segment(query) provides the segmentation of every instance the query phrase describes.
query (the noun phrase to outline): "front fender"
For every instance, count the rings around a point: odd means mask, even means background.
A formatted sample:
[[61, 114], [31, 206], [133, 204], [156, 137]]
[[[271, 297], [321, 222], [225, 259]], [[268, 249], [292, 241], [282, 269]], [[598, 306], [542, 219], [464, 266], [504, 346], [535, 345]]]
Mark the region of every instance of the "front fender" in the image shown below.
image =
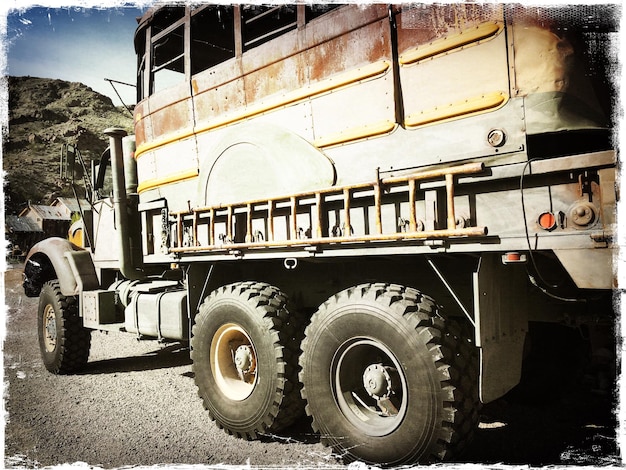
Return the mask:
[[79, 287], [96, 288], [98, 284], [95, 269], [89, 259], [87, 268], [79, 271], [89, 271], [87, 276], [76, 270], [76, 263], [72, 261], [79, 253], [84, 264], [85, 257], [83, 253], [88, 254], [85, 250], [62, 238], [52, 237], [39, 242], [31, 248], [26, 258], [24, 270], [24, 281], [23, 285], [26, 295], [30, 297], [38, 296], [43, 284], [52, 279], [58, 279], [60, 285], [61, 293], [67, 297], [79, 294]]

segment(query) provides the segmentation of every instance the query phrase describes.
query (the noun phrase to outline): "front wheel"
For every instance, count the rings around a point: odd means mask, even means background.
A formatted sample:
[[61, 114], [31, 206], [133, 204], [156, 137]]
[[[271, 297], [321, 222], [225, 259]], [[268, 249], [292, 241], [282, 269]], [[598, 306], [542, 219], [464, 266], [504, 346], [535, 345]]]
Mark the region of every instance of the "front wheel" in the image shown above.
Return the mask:
[[322, 441], [348, 460], [358, 460], [374, 464], [393, 465], [449, 459], [468, 442], [478, 422], [478, 401], [474, 347], [448, 330], [448, 323], [438, 316], [437, 306], [432, 299], [411, 288], [385, 284], [364, 284], [346, 290], [329, 299], [312, 318], [303, 342], [301, 359], [303, 396], [307, 401], [307, 413], [312, 416], [314, 429], [320, 432]]
[[76, 297], [62, 295], [58, 280], [52, 280], [43, 285], [40, 294], [38, 313], [38, 333], [41, 356], [47, 370], [56, 374], [65, 374], [80, 370], [87, 362], [91, 344], [91, 330], [84, 328], [77, 310]]
[[286, 297], [276, 288], [264, 283], [242, 282], [222, 287], [214, 292], [204, 301], [196, 318], [191, 343], [194, 375], [199, 394], [211, 418], [228, 433], [247, 439], [257, 438], [259, 434], [274, 432], [291, 424], [303, 413], [304, 404], [300, 396], [296, 369], [301, 336], [298, 332], [302, 325], [286, 310]]

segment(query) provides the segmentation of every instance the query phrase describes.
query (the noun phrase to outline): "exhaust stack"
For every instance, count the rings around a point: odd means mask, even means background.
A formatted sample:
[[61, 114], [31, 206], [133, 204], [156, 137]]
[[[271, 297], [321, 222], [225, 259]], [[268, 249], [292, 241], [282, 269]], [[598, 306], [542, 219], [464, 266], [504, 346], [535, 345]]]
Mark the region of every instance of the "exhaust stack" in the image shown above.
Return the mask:
[[[103, 132], [110, 138], [110, 148], [113, 183], [113, 201], [115, 217], [117, 222], [117, 235], [120, 257], [120, 271], [125, 278], [133, 280], [144, 279], [146, 276], [141, 266], [141, 245], [138, 215], [137, 213], [138, 197], [136, 193], [137, 184], [135, 163], [132, 154], [134, 150], [134, 140], [126, 139], [125, 145], [127, 157], [124, 157], [123, 146], [123, 139], [127, 136], [127, 132], [120, 128], [108, 128]], [[129, 181], [127, 183], [125, 174], [127, 173]], [[135, 194], [127, 194], [127, 189]]]

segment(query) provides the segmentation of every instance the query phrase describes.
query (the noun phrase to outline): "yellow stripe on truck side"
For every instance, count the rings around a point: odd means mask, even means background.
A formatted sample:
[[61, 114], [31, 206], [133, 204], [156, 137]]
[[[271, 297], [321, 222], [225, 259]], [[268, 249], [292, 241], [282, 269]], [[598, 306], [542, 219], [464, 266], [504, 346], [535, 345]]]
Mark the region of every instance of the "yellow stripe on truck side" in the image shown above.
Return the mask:
[[441, 54], [455, 50], [474, 43], [495, 37], [503, 30], [503, 24], [492, 22], [488, 22], [467, 30], [462, 31], [456, 34], [438, 39], [428, 44], [422, 45], [408, 50], [399, 56], [399, 63], [403, 66], [409, 65], [435, 56]]
[[140, 183], [137, 190], [139, 194], [140, 193], [164, 185], [171, 184], [187, 180], [192, 179], [198, 176], [198, 168], [194, 168], [170, 174], [164, 177], [147, 180]]
[[174, 133], [149, 143], [139, 145], [135, 152], [135, 158], [139, 158], [143, 154], [179, 140], [183, 139], [242, 121], [267, 112], [333, 91], [338, 89], [367, 79], [376, 78], [385, 74], [390, 70], [390, 61], [382, 60], [341, 74], [318, 83], [286, 94], [272, 101], [262, 102], [247, 108], [240, 112], [216, 119], [194, 130], [190, 128], [180, 132]]
[[388, 121], [384, 121], [382, 122], [348, 129], [342, 132], [326, 136], [315, 140], [313, 143], [317, 148], [323, 148], [363, 139], [384, 135], [392, 132], [397, 126], [396, 122]]
[[456, 118], [459, 118], [486, 112], [492, 111], [503, 106], [508, 100], [508, 94], [501, 92], [493, 92], [470, 98], [459, 102], [452, 103], [421, 111], [410, 114], [405, 119], [405, 125], [408, 129]]

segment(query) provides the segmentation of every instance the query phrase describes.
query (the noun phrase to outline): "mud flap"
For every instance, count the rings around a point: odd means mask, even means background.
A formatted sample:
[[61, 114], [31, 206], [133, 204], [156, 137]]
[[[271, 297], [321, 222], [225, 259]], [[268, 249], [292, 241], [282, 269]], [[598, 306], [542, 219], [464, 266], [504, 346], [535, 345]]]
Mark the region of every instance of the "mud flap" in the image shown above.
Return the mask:
[[474, 303], [476, 326], [476, 341], [480, 351], [480, 384], [479, 388], [480, 398], [483, 403], [488, 403], [501, 397], [520, 382], [524, 342], [528, 327], [528, 296], [525, 267], [520, 264], [504, 265], [501, 260], [501, 255], [496, 253], [483, 255], [473, 278], [474, 290]]

